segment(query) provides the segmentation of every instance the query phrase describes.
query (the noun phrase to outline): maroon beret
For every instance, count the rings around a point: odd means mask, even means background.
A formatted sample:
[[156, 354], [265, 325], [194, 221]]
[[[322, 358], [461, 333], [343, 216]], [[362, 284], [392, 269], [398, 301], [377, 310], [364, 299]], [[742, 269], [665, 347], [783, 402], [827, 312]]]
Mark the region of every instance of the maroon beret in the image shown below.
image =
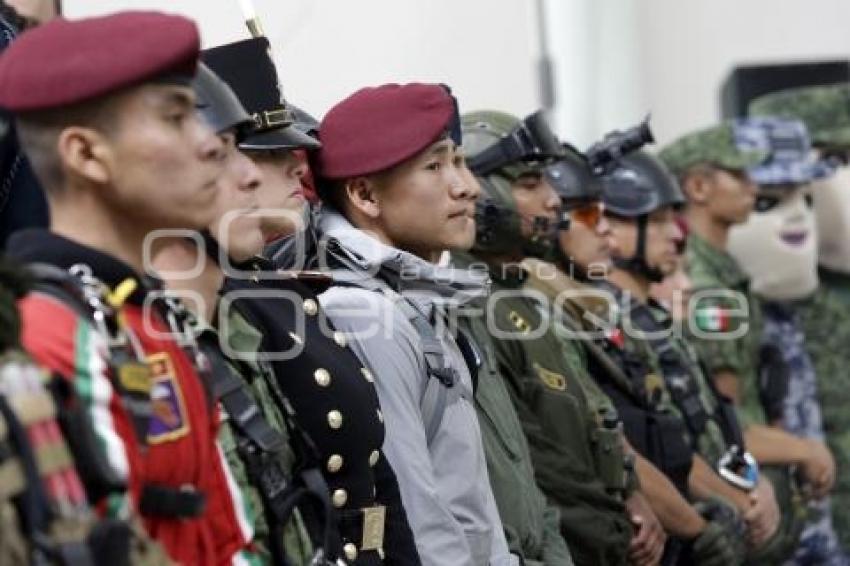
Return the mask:
[[73, 20], [58, 18], [24, 33], [0, 55], [0, 106], [14, 112], [23, 112], [49, 109], [81, 102], [101, 96], [166, 75], [179, 74], [194, 75], [200, 48], [199, 34], [195, 23], [184, 17], [156, 12], [126, 11], [102, 17]]
[[448, 128], [455, 111], [453, 99], [442, 85], [412, 83], [403, 85], [389, 84], [361, 89], [336, 105], [326, 114], [319, 127], [319, 136], [322, 146], [317, 155], [318, 175], [328, 179], [343, 179], [383, 171], [414, 156], [439, 138]]

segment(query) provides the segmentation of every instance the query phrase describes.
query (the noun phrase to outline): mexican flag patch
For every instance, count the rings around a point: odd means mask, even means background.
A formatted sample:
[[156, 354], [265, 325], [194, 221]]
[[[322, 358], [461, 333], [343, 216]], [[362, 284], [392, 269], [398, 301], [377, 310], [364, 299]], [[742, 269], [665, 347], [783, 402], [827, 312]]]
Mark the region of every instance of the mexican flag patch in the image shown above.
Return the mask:
[[724, 332], [730, 329], [730, 318], [728, 310], [715, 306], [698, 309], [695, 314], [695, 321], [699, 329], [706, 332]]

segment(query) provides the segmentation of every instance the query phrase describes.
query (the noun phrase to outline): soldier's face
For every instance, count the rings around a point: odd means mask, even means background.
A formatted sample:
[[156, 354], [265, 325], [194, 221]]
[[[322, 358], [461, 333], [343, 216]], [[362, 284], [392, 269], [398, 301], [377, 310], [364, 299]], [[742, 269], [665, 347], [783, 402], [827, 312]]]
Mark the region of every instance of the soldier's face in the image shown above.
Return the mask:
[[194, 94], [189, 87], [165, 85], [145, 85], [127, 92], [119, 103], [119, 118], [115, 129], [109, 135], [101, 157], [108, 175], [105, 181], [111, 186], [100, 195], [130, 222], [141, 229], [174, 228], [203, 229], [212, 222], [219, 188], [217, 180], [223, 172], [225, 152], [224, 142], [200, 118], [195, 110]]
[[746, 221], [754, 206], [757, 191], [757, 187], [744, 172], [729, 171], [721, 169], [715, 169], [710, 174], [710, 186], [707, 198], [707, 207], [710, 214], [715, 220], [728, 225], [739, 224]]
[[536, 237], [536, 220], [542, 218], [547, 220], [550, 224], [557, 221], [560, 207], [560, 199], [556, 191], [543, 175], [535, 174], [523, 174], [511, 184], [511, 190], [521, 222], [522, 235], [527, 238]]
[[265, 241], [269, 242], [291, 234], [300, 228], [301, 215], [305, 204], [305, 198], [302, 180], [307, 171], [307, 162], [290, 150], [272, 150], [268, 151], [251, 151], [249, 155], [262, 174], [262, 179], [258, 192], [259, 206], [261, 210], [261, 226]]
[[374, 179], [378, 190], [374, 192], [376, 203], [376, 224], [394, 246], [433, 261], [443, 250], [452, 249], [465, 250], [472, 246], [475, 236], [475, 203], [480, 193], [480, 186], [466, 166], [462, 151], [449, 139], [443, 139], [433, 144], [413, 158]]
[[227, 153], [224, 172], [219, 179], [220, 190], [216, 204], [216, 218], [210, 226], [211, 233], [231, 258], [237, 261], [247, 260], [261, 252], [264, 242], [257, 210], [259, 205], [257, 191], [262, 179], [261, 173], [253, 161], [236, 148], [234, 137], [232, 133], [223, 134]]
[[[664, 207], [651, 213], [646, 224], [645, 247], [645, 260], [650, 267], [660, 270], [664, 274], [670, 273], [675, 269], [677, 262], [677, 244], [683, 237], [681, 231], [675, 221], [675, 213], [672, 207]], [[612, 235], [616, 255], [625, 259], [635, 257], [637, 252], [638, 230], [637, 220], [611, 217]]]
[[[559, 231], [559, 245], [564, 255], [586, 273], [599, 270], [607, 270], [611, 263], [611, 226], [607, 218], [601, 212], [602, 204], [598, 201], [591, 201], [566, 207], [570, 211], [571, 219], [569, 229]], [[582, 214], [582, 208], [596, 207], [599, 211], [596, 215]], [[583, 221], [585, 217], [590, 218], [590, 222]]]

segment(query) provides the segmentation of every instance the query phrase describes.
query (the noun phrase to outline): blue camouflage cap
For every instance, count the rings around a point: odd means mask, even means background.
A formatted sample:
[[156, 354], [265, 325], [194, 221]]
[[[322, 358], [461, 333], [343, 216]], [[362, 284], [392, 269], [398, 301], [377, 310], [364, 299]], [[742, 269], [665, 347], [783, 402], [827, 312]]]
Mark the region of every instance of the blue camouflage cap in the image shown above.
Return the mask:
[[734, 132], [736, 145], [762, 150], [770, 154], [766, 160], [746, 169], [752, 181], [760, 185], [795, 185], [808, 183], [814, 180], [824, 178], [832, 174], [835, 169], [831, 162], [813, 158], [811, 150], [811, 140], [805, 124], [800, 120], [771, 117], [760, 117], [737, 120]]

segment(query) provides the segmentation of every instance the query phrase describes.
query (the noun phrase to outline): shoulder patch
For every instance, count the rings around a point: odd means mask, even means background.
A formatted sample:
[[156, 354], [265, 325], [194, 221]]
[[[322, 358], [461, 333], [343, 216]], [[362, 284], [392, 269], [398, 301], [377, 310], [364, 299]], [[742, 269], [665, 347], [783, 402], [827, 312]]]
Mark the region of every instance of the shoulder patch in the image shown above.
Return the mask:
[[544, 368], [535, 362], [533, 366], [542, 382], [549, 388], [559, 391], [566, 391], [567, 387], [565, 377], [558, 373]]
[[148, 431], [148, 441], [151, 445], [175, 440], [188, 434], [190, 429], [185, 404], [173, 363], [167, 352], [161, 352], [148, 357], [148, 361], [151, 371], [151, 390], [150, 394], [151, 408], [151, 418]]

